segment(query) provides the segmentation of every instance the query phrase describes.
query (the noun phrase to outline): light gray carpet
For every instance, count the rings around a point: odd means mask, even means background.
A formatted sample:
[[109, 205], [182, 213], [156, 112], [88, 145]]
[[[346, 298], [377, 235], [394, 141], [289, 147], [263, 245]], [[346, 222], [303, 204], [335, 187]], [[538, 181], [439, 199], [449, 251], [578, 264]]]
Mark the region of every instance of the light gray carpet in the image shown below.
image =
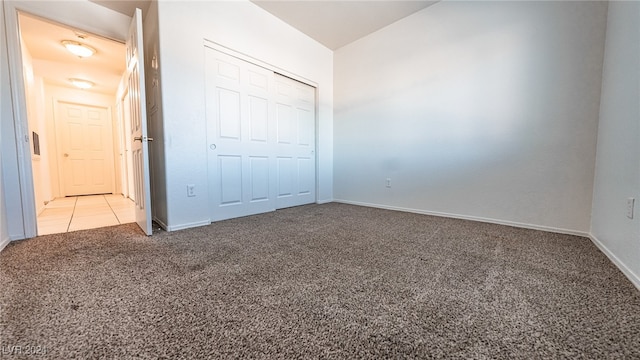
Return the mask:
[[41, 346], [51, 358], [357, 358], [590, 358], [640, 358], [640, 293], [587, 238], [458, 220], [336, 204], [302, 206], [261, 215], [216, 223], [210, 226], [169, 233], [157, 230], [153, 237], [143, 236], [133, 224], [43, 237], [12, 243], [0, 255], [0, 344], [5, 357], [11, 346]]

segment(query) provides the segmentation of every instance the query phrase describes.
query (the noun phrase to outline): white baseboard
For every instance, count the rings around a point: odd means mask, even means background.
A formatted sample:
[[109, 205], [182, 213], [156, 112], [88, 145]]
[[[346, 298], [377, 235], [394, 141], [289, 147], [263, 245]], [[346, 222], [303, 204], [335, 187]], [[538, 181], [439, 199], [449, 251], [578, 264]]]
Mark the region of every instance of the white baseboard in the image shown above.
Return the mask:
[[197, 227], [202, 226], [206, 226], [211, 224], [211, 221], [207, 220], [205, 221], [195, 222], [191, 223], [181, 224], [172, 226], [168, 226], [164, 225], [163, 227], [164, 227], [166, 231], [175, 231], [180, 230]]
[[587, 232], [569, 229], [560, 228], [524, 223], [488, 218], [455, 214], [440, 212], [429, 211], [425, 210], [400, 207], [376, 204], [336, 199], [333, 202], [343, 203], [353, 205], [371, 207], [397, 211], [401, 211], [426, 215], [474, 221], [490, 223], [534, 230], [538, 230], [556, 233], [588, 237], [591, 235]]
[[630, 269], [614, 254], [594, 235], [590, 234], [589, 238], [609, 259], [631, 282], [639, 291], [640, 289], [640, 275], [636, 274]]
[[324, 204], [334, 202], [334, 200], [332, 199], [323, 199], [325, 200], [320, 200], [316, 201], [316, 204]]
[[0, 251], [1, 251], [8, 245], [11, 240], [8, 236], [0, 241]]
[[168, 226], [163, 222], [156, 218], [153, 218], [153, 221], [157, 223], [163, 230], [168, 231]]

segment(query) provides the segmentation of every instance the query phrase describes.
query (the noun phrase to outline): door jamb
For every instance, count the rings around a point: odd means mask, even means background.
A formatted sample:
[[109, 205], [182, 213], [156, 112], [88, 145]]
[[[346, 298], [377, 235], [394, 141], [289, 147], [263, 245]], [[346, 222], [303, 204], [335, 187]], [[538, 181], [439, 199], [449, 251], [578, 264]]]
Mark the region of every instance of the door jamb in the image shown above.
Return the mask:
[[120, 42], [124, 42], [130, 21], [118, 24], [119, 20], [113, 23], [114, 15], [104, 17], [94, 16], [103, 9], [100, 5], [80, 2], [74, 3], [78, 11], [73, 16], [67, 7], [60, 7], [53, 3], [17, 2], [3, 1], [4, 13], [4, 19], [7, 41], [7, 53], [13, 112], [13, 120], [15, 131], [19, 188], [20, 192], [24, 238], [31, 238], [37, 236], [37, 218], [32, 165], [30, 159], [31, 145], [29, 137], [26, 98], [26, 88], [23, 77], [24, 71], [22, 53], [20, 42], [20, 30], [18, 16], [20, 12], [28, 14], [69, 26], [80, 29]]
[[[30, 143], [28, 133], [28, 124], [26, 98], [26, 88], [23, 77], [24, 71], [22, 53], [19, 36], [18, 9], [5, 8], [5, 18], [7, 41], [7, 53], [9, 65], [9, 76], [11, 85], [11, 92], [14, 117], [13, 119], [15, 130], [18, 172], [22, 213], [23, 229], [25, 238], [35, 237], [37, 233], [37, 212], [35, 204], [35, 193], [33, 185], [33, 172], [31, 162], [26, 160], [30, 155]], [[6, 5], [7, 1], [2, 3]]]

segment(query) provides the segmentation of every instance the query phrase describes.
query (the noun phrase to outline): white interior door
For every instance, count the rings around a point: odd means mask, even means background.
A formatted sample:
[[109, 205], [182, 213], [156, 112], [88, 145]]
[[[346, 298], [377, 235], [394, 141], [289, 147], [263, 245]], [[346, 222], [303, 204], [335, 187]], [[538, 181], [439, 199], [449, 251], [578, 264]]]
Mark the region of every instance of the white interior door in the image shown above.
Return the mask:
[[148, 158], [148, 141], [152, 141], [147, 135], [145, 88], [142, 27], [142, 13], [140, 9], [136, 9], [129, 30], [128, 39], [126, 43], [127, 57], [128, 92], [130, 113], [131, 131], [131, 151], [135, 205], [136, 209], [135, 214], [136, 222], [147, 235], [152, 235], [149, 163]]
[[214, 221], [260, 213], [275, 210], [274, 196], [275, 190], [274, 156], [275, 130], [272, 111], [273, 105], [273, 72], [206, 47], [206, 108], [209, 148], [209, 181], [211, 208], [211, 219]]
[[212, 221], [250, 215], [287, 207], [316, 202], [315, 113], [315, 88], [275, 73], [262, 67], [212, 49], [205, 47], [207, 137], [209, 144], [209, 183]]
[[63, 196], [69, 196], [111, 193], [113, 185], [113, 153], [112, 122], [110, 118], [108, 109], [94, 106], [57, 101], [58, 113], [57, 124], [60, 147], [59, 159]]
[[276, 87], [277, 162], [276, 174], [277, 178], [277, 188], [276, 205], [277, 209], [306, 204], [315, 202], [316, 196], [316, 168], [315, 145], [315, 88], [308, 85], [275, 73]]

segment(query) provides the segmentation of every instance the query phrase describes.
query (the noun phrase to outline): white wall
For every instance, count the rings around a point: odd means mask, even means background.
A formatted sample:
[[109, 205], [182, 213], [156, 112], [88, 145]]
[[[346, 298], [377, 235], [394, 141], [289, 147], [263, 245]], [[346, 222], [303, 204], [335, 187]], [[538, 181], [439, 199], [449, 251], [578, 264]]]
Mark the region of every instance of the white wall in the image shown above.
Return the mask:
[[[168, 212], [166, 225], [171, 229], [176, 229], [209, 223], [207, 156], [204, 81], [204, 38], [317, 83], [319, 95], [319, 141], [318, 146], [319, 168], [319, 202], [332, 200], [332, 155], [333, 83], [332, 52], [249, 1], [231, 2], [204, 2], [196, 1], [162, 2], [158, 3], [159, 13], [159, 25], [163, 114], [164, 122], [163, 137], [166, 171]], [[196, 184], [196, 197], [186, 197], [186, 184]]]
[[[609, 5], [599, 129], [591, 230], [593, 238], [634, 283], [640, 289], [640, 208], [637, 203], [640, 199], [640, 29], [640, 3], [613, 1]], [[631, 197], [636, 198], [635, 215], [634, 219], [626, 218], [626, 200]]]
[[[52, 154], [48, 151], [48, 142], [50, 135], [47, 131], [45, 108], [44, 79], [36, 74], [34, 77], [34, 90], [33, 99], [35, 103], [35, 117], [32, 125], [30, 119], [30, 126], [34, 126], [32, 130], [39, 134], [39, 142], [41, 154], [37, 155], [32, 154], [32, 163], [34, 182], [34, 186], [36, 193], [36, 209], [39, 214], [44, 208], [45, 203], [53, 199], [51, 188], [50, 159]], [[33, 149], [33, 143], [31, 147]]]
[[0, 251], [6, 246], [10, 240], [10, 235], [8, 225], [8, 215], [6, 205], [6, 183], [4, 175], [6, 166], [8, 162], [6, 157], [10, 152], [6, 150], [9, 149], [7, 135], [8, 128], [7, 123], [4, 119], [13, 119], [13, 113], [11, 103], [11, 97], [9, 92], [4, 90], [9, 89], [10, 85], [8, 67], [7, 48], [6, 35], [4, 31], [5, 26], [4, 19], [4, 7], [0, 5], [0, 88], [3, 89], [0, 94], [0, 123], [0, 195]]
[[[31, 141], [30, 151], [36, 211], [39, 215], [44, 209], [45, 203], [52, 199], [50, 180], [49, 153], [47, 146], [48, 137], [44, 107], [44, 84], [43, 79], [36, 74], [34, 70], [33, 59], [29, 51], [21, 40], [22, 57], [26, 98], [28, 125], [28, 135]], [[35, 154], [32, 133], [34, 132], [39, 135], [40, 155]]]
[[[336, 51], [334, 60], [335, 112], [335, 199], [342, 201], [504, 223], [571, 233], [587, 234], [589, 229], [607, 3], [593, 2], [451, 2], [445, 0]], [[391, 188], [385, 188], [385, 178], [391, 178]]]
[[9, 66], [7, 37], [5, 30], [4, 14], [1, 28], [0, 29], [0, 38], [2, 42], [2, 48], [0, 52], [2, 72], [1, 81], [2, 91], [0, 91], [1, 103], [0, 133], [1, 141], [0, 139], [2, 162], [2, 171], [3, 199], [5, 204], [5, 208], [1, 220], [3, 225], [2, 232], [2, 239], [0, 239], [0, 244], [4, 244], [8, 238], [12, 240], [24, 238], [24, 232], [21, 202], [20, 185], [18, 175], [18, 165], [17, 161], [18, 157], [16, 141], [16, 137], [12, 96], [9, 90], [11, 84], [9, 76]]

